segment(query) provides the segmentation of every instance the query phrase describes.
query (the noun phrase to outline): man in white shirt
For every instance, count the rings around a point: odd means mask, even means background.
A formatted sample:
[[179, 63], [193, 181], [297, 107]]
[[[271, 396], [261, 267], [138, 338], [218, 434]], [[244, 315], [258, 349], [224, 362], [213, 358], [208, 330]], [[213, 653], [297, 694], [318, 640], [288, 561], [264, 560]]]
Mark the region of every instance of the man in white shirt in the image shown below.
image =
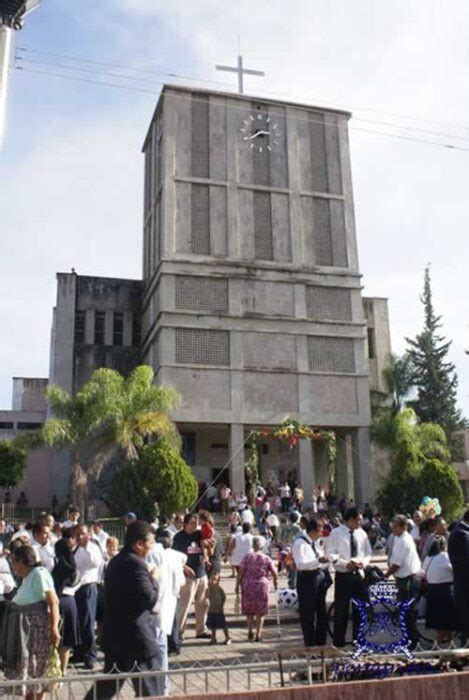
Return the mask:
[[423, 521], [423, 516], [421, 512], [417, 510], [413, 514], [411, 523], [411, 533], [410, 533], [412, 537], [417, 544], [420, 539], [420, 527]]
[[176, 514], [173, 519], [170, 525], [165, 529], [170, 534], [172, 539], [183, 527], [184, 516], [180, 514]]
[[32, 539], [32, 535], [31, 531], [27, 529], [25, 524], [21, 524], [16, 532], [14, 532], [11, 538], [10, 543], [20, 538], [27, 544], [31, 544]]
[[55, 519], [51, 514], [45, 513], [38, 518], [38, 522], [45, 526], [49, 527], [49, 540], [52, 545], [55, 546], [55, 544], [59, 538], [54, 534], [53, 530], [55, 525]]
[[92, 540], [96, 541], [98, 543], [103, 555], [106, 551], [106, 543], [109, 538], [109, 534], [105, 531], [102, 525], [99, 521], [94, 521], [91, 525], [92, 536]]
[[282, 508], [282, 512], [287, 512], [290, 506], [291, 500], [291, 490], [289, 484], [285, 480], [279, 488], [279, 495], [281, 500]]
[[[419, 592], [421, 565], [415, 542], [408, 530], [408, 518], [404, 515], [396, 515], [392, 520], [392, 529], [394, 536], [394, 542], [389, 564], [385, 577], [394, 576], [398, 590], [397, 597], [399, 601], [404, 602], [412, 598], [417, 598]], [[409, 637], [416, 643], [418, 636], [415, 626], [416, 611], [414, 606], [406, 619]]]
[[[181, 587], [185, 584], [184, 567], [187, 561], [186, 555], [171, 548], [171, 537], [163, 535], [158, 540], [150, 554], [150, 564], [157, 567], [157, 578], [159, 586], [159, 594], [158, 601], [154, 609], [155, 617], [155, 626], [156, 640], [159, 652], [158, 663], [161, 670], [168, 670], [168, 641], [174, 631], [174, 625], [178, 600]], [[162, 695], [169, 695], [170, 687], [169, 676], [163, 676], [163, 686], [160, 691]]]
[[279, 517], [272, 511], [268, 511], [268, 513], [264, 521], [271, 531], [273, 540], [275, 540], [277, 531], [280, 525]]
[[[336, 574], [334, 596], [334, 631], [333, 642], [336, 647], [344, 647], [345, 639], [348, 623], [350, 603], [352, 598], [367, 600], [367, 593], [364, 583], [364, 570], [371, 560], [372, 551], [367, 534], [362, 527], [363, 517], [359, 509], [355, 507], [349, 507], [344, 513], [344, 525], [334, 528], [325, 542], [326, 553], [331, 557]], [[359, 625], [359, 614], [354, 605], [352, 612], [353, 626], [353, 638], [356, 639]]]
[[255, 518], [254, 514], [251, 509], [247, 506], [245, 509], [240, 512], [241, 524], [248, 523], [252, 527], [255, 523]]
[[31, 544], [36, 554], [36, 558], [50, 573], [54, 567], [55, 563], [55, 555], [54, 548], [50, 541], [50, 528], [40, 523], [35, 523], [32, 529], [32, 534], [33, 538]]
[[75, 595], [81, 633], [82, 644], [75, 651], [75, 657], [78, 662], [83, 662], [86, 669], [92, 670], [96, 662], [97, 654], [95, 639], [95, 627], [98, 592], [98, 583], [101, 579], [104, 562], [103, 555], [98, 545], [91, 540], [91, 536], [86, 526], [80, 525], [76, 527], [75, 535], [78, 546], [74, 552], [78, 575], [80, 576], [81, 584]]
[[325, 556], [319, 541], [321, 535], [321, 531], [318, 521], [313, 518], [308, 521], [305, 533], [299, 534], [292, 547], [292, 554], [297, 571], [297, 588], [299, 604], [299, 613], [305, 647], [310, 647], [318, 645], [325, 645], [327, 632], [326, 609], [325, 601], [328, 585], [330, 585], [331, 579], [327, 569], [329, 558]]
[[67, 528], [67, 529], [75, 527], [79, 524], [80, 513], [77, 509], [73, 508], [69, 511], [69, 516], [67, 520], [62, 523], [62, 528]]

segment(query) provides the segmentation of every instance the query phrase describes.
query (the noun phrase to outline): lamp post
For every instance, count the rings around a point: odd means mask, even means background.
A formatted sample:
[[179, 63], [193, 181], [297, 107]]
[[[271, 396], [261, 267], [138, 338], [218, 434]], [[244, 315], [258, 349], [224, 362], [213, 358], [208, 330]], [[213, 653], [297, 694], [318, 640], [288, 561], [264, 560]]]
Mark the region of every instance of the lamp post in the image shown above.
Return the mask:
[[13, 40], [13, 31], [21, 29], [23, 25], [25, 16], [39, 5], [41, 0], [0, 0], [0, 146], [2, 142], [5, 120], [9, 68], [11, 52]]

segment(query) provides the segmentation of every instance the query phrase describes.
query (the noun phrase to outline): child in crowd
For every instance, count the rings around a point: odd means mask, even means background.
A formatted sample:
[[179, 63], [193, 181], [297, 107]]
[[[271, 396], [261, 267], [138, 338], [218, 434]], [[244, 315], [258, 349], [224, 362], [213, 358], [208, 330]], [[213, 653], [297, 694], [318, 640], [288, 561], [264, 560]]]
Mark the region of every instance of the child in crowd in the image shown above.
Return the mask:
[[215, 529], [213, 526], [213, 519], [208, 510], [201, 510], [199, 513], [200, 531], [202, 538], [201, 544], [203, 551], [203, 559], [207, 573], [212, 567], [209, 558], [214, 556], [216, 543], [215, 536]]
[[207, 510], [203, 510], [198, 513], [199, 521], [201, 524], [201, 544], [204, 550], [204, 560], [207, 565], [211, 556], [213, 556], [216, 542], [215, 537], [214, 523], [211, 515]]
[[216, 633], [218, 629], [223, 629], [225, 637], [224, 644], [228, 645], [231, 644], [231, 638], [228, 630], [224, 612], [224, 607], [226, 599], [226, 595], [220, 584], [220, 574], [215, 572], [210, 575], [208, 588], [206, 592], [206, 597], [209, 602], [209, 606], [207, 618], [207, 627], [211, 632], [211, 637], [210, 644], [217, 644]]
[[104, 559], [106, 564], [116, 555], [118, 554], [119, 550], [119, 543], [118, 538], [113, 536], [109, 536], [106, 541], [106, 551], [104, 555]]

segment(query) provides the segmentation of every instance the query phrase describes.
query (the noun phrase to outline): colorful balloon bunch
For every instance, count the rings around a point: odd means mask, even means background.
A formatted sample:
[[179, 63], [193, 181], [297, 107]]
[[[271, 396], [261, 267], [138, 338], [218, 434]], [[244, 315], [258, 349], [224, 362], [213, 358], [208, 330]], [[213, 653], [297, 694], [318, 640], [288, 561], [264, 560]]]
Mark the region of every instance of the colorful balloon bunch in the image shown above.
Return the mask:
[[442, 511], [440, 503], [438, 498], [433, 498], [427, 496], [423, 498], [421, 503], [419, 507], [419, 511], [423, 514], [425, 518], [435, 517], [440, 515]]

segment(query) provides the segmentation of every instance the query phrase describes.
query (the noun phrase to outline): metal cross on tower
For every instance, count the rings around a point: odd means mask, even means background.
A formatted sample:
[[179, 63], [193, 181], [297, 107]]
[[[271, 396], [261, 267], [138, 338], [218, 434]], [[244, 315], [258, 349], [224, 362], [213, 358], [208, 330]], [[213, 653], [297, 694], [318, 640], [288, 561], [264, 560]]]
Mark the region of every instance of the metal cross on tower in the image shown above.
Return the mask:
[[237, 67], [224, 66], [220, 65], [216, 65], [216, 70], [231, 72], [234, 72], [238, 74], [238, 86], [239, 94], [243, 94], [243, 75], [248, 75], [265, 76], [265, 73], [263, 71], [259, 71], [247, 69], [243, 68], [243, 58], [239, 54], [238, 59], [238, 63]]

